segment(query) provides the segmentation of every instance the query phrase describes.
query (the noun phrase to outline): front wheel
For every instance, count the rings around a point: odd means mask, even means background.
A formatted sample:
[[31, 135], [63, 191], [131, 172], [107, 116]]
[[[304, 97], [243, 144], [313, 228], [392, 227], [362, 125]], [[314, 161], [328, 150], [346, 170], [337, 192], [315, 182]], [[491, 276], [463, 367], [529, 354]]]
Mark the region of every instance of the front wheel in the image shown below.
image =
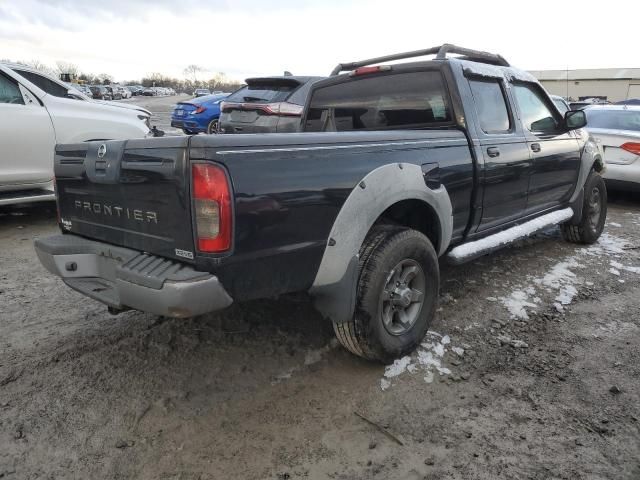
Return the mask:
[[582, 214], [580, 221], [577, 225], [563, 224], [561, 227], [561, 232], [564, 239], [573, 243], [592, 244], [596, 242], [602, 233], [606, 219], [607, 213], [607, 192], [604, 180], [598, 172], [592, 171], [585, 182]]
[[367, 237], [360, 251], [360, 269], [355, 313], [348, 322], [334, 323], [334, 330], [340, 343], [351, 352], [366, 359], [387, 362], [405, 355], [414, 350], [423, 339], [435, 314], [439, 285], [439, 267], [436, 253], [429, 239], [420, 232], [406, 228], [390, 226], [378, 226]]

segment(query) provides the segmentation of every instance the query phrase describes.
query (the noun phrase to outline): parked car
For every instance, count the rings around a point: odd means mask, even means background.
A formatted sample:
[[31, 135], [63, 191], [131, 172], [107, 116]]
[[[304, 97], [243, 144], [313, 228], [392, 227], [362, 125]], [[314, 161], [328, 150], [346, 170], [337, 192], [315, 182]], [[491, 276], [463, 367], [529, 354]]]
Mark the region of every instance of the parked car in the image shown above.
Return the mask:
[[121, 108], [92, 100], [58, 80], [24, 66], [0, 63], [0, 149], [3, 159], [0, 165], [0, 205], [24, 203], [54, 199], [53, 186], [53, 153], [56, 143], [83, 142], [95, 140], [142, 138], [151, 134], [148, 125], [149, 115], [139, 110]]
[[563, 97], [556, 95], [550, 95], [550, 97], [555, 105], [562, 115], [571, 109], [568, 103]]
[[182, 129], [187, 135], [202, 133], [212, 134], [217, 133], [218, 121], [220, 114], [220, 104], [225, 98], [229, 96], [229, 92], [220, 94], [204, 96], [195, 98], [191, 100], [178, 103], [174, 109], [171, 118], [171, 126]]
[[157, 96], [157, 92], [155, 88], [151, 87], [150, 87], [143, 89], [142, 95], [147, 96]]
[[[238, 136], [211, 135], [117, 142], [92, 142], [56, 146], [55, 166], [61, 235], [35, 240], [36, 251], [44, 266], [78, 291], [109, 306], [112, 314], [131, 308], [172, 317], [187, 317], [225, 308], [233, 302], [307, 290], [322, 314], [332, 321], [339, 341], [350, 351], [365, 358], [387, 361], [407, 354], [421, 342], [436, 311], [439, 287], [439, 255], [458, 263], [486, 254], [513, 240], [558, 223], [567, 241], [589, 244], [598, 240], [606, 219], [606, 186], [599, 174], [604, 164], [584, 127], [585, 111], [568, 111], [562, 116], [535, 77], [510, 66], [502, 56], [448, 45], [337, 66], [331, 77], [313, 84], [300, 119], [305, 133]], [[106, 160], [119, 175], [104, 183], [94, 172]], [[387, 64], [429, 54], [436, 55], [435, 60]], [[249, 92], [242, 95], [247, 103], [253, 96]]]
[[640, 191], [640, 106], [624, 105], [595, 105], [584, 109], [588, 120], [587, 129], [600, 145], [604, 151], [604, 158], [606, 169], [603, 175], [609, 188], [632, 191]]
[[144, 88], [143, 86], [133, 85], [132, 86], [128, 86], [125, 88], [128, 88], [131, 92], [132, 96], [134, 96], [141, 95], [144, 90]]
[[211, 93], [209, 89], [205, 88], [199, 88], [194, 91], [194, 97], [198, 97], [210, 95]]
[[[93, 99], [93, 93], [86, 95], [78, 90], [71, 88], [65, 83], [58, 79], [30, 67], [19, 64], [4, 64], [14, 71], [33, 83], [46, 93], [53, 96], [70, 98], [75, 100], [91, 102], [108, 105], [130, 110], [137, 111], [140, 119], [143, 119], [150, 127], [150, 122], [151, 112], [140, 105], [111, 102], [108, 93], [103, 101], [101, 96], [98, 100]], [[89, 86], [89, 91], [92, 92], [93, 86]], [[106, 89], [102, 90], [98, 90], [106, 93]]]
[[299, 131], [301, 117], [306, 99], [312, 85], [324, 77], [277, 76], [273, 77], [250, 78], [246, 80], [246, 85], [230, 95], [222, 104], [222, 111], [219, 122], [220, 126], [219, 131], [226, 134], [241, 133], [282, 133]]
[[117, 88], [120, 94], [122, 99], [127, 99], [132, 97], [132, 95], [131, 91], [127, 88], [123, 86], [117, 86]]
[[87, 85], [72, 83], [69, 84], [69, 86], [74, 89], [78, 91], [87, 96], [92, 97], [92, 93], [90, 89]]
[[104, 87], [110, 92], [111, 98], [113, 100], [121, 100], [123, 97], [121, 92], [118, 86], [109, 85]]
[[104, 86], [100, 85], [89, 86], [93, 99], [104, 100], [113, 100], [111, 91]]

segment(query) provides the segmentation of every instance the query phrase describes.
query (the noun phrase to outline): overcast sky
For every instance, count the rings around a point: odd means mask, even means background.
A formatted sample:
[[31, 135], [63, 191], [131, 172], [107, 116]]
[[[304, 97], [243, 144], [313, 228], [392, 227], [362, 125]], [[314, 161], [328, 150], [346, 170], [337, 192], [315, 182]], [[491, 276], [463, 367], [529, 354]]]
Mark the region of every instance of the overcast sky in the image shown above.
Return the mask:
[[447, 42], [501, 54], [514, 65], [527, 69], [562, 69], [569, 68], [640, 67], [639, 29], [640, 0], [568, 1], [422, 0], [327, 0], [315, 2], [308, 0], [101, 0], [0, 0], [0, 58], [26, 61], [37, 60], [54, 66], [57, 60], [76, 63], [83, 72], [110, 73], [118, 80], [137, 79], [154, 71], [181, 78], [186, 65], [196, 64], [206, 68], [203, 78], [220, 71], [237, 80], [254, 75], [281, 74], [285, 69], [297, 74], [327, 74], [338, 63], [403, 51], [430, 47]]

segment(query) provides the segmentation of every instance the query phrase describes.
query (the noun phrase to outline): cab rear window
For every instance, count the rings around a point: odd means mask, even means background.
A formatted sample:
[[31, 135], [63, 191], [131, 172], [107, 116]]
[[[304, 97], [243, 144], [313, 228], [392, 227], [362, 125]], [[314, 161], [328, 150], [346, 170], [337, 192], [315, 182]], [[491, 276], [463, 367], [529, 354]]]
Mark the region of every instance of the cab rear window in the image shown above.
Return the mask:
[[441, 74], [437, 70], [365, 77], [317, 89], [312, 96], [305, 123], [305, 131], [341, 131], [364, 130], [416, 129], [442, 126], [451, 123], [452, 115], [448, 97]]

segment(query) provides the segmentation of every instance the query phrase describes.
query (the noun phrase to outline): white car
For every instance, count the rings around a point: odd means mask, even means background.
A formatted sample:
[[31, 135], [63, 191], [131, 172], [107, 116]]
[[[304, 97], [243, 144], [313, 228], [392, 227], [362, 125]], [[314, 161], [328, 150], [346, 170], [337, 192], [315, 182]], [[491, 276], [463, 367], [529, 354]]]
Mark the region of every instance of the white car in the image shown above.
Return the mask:
[[120, 86], [122, 87], [120, 87], [123, 99], [127, 99], [132, 97], [132, 92], [126, 87]]
[[149, 126], [150, 112], [141, 108], [125, 104], [121, 106], [93, 100], [59, 80], [23, 65], [0, 63], [0, 205], [34, 202], [54, 199], [53, 184], [53, 166], [54, 148], [57, 143], [76, 143], [94, 140], [142, 138], [152, 136]]
[[622, 105], [593, 105], [584, 109], [587, 117], [587, 124], [586, 128], [596, 141], [603, 149], [606, 168], [604, 175], [607, 185], [613, 189], [640, 191], [640, 106]]

